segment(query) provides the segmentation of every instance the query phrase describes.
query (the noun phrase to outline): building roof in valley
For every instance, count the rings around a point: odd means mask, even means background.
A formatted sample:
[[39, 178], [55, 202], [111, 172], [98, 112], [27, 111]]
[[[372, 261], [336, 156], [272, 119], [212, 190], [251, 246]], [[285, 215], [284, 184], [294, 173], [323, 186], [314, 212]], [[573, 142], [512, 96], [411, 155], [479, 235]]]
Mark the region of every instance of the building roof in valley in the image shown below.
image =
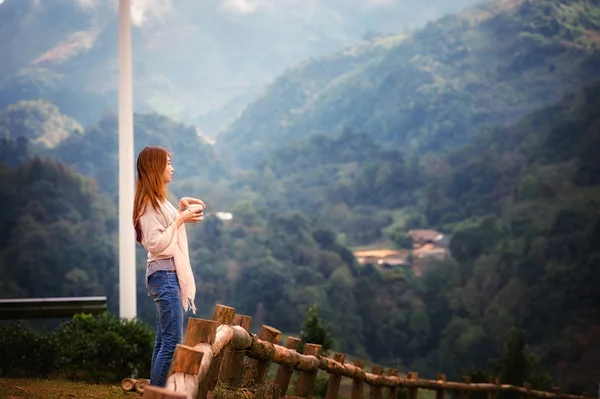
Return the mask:
[[419, 230], [408, 230], [407, 235], [411, 237], [414, 243], [413, 247], [417, 248], [428, 243], [431, 243], [438, 247], [448, 247], [450, 242], [450, 237], [439, 232], [440, 231], [425, 229]]
[[430, 242], [438, 241], [444, 238], [443, 234], [435, 230], [425, 229], [418, 229], [414, 230], [409, 230], [407, 234], [416, 242], [423, 242], [432, 241]]

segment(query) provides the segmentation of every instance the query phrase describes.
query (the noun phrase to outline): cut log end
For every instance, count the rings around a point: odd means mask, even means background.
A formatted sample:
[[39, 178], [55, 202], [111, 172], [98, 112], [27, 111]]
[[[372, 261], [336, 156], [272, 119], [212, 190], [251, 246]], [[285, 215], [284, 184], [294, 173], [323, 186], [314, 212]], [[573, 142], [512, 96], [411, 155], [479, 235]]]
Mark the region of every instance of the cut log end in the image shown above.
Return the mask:
[[263, 325], [260, 331], [258, 336], [260, 340], [265, 340], [272, 343], [278, 343], [281, 337], [282, 332], [279, 330], [271, 326], [265, 325]]
[[300, 348], [301, 340], [301, 339], [296, 337], [290, 336], [289, 335], [286, 341], [286, 345], [285, 347], [291, 350], [295, 350], [296, 351]]
[[150, 381], [147, 379], [141, 378], [143, 379], [138, 379], [135, 384], [135, 390], [136, 392], [141, 394], [144, 393], [145, 390], [147, 386], [149, 386]]
[[135, 389], [135, 385], [137, 381], [137, 379], [128, 378], [124, 378], [121, 382], [121, 387], [124, 391], [129, 392], [133, 391]]
[[214, 315], [213, 316], [213, 320], [222, 324], [233, 324], [235, 315], [235, 308], [229, 307], [224, 305], [218, 304], [215, 309]]

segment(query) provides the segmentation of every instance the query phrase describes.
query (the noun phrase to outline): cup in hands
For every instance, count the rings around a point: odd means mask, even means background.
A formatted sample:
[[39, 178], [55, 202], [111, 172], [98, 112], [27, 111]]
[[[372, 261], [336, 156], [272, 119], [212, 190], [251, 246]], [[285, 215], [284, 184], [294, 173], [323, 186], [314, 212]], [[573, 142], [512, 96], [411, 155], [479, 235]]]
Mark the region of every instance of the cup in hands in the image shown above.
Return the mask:
[[204, 206], [201, 204], [191, 204], [187, 207], [193, 212], [198, 213], [202, 213]]
[[194, 219], [195, 222], [202, 221], [204, 216], [203, 213], [204, 206], [200, 204], [190, 204], [188, 207], [189, 210], [196, 214], [196, 216]]

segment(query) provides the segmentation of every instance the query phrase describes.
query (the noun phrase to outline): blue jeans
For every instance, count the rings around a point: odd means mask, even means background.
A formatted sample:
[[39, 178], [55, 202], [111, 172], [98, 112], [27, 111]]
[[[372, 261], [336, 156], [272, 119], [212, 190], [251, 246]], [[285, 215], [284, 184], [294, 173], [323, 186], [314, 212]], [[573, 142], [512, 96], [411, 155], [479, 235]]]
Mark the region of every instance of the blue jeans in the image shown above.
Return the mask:
[[178, 279], [176, 272], [164, 271], [157, 271], [148, 277], [148, 292], [155, 302], [157, 310], [156, 325], [156, 339], [152, 357], [150, 383], [152, 385], [164, 387], [166, 383], [167, 373], [171, 365], [174, 352], [177, 344], [181, 343], [183, 335], [183, 309]]

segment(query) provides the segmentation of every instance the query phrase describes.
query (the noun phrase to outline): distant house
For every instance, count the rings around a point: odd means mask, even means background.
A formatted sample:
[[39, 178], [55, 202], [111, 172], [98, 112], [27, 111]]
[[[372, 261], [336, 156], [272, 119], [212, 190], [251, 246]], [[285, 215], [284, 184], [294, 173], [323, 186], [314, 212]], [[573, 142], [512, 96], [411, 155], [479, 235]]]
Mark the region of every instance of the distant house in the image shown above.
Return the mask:
[[431, 261], [444, 261], [449, 255], [449, 237], [435, 230], [427, 230], [409, 230], [408, 234], [413, 240], [413, 259], [412, 270], [416, 276], [421, 276]]
[[233, 217], [232, 213], [226, 212], [216, 212], [215, 215], [218, 219], [225, 221], [228, 221], [233, 219]]
[[421, 276], [428, 264], [433, 260], [445, 260], [449, 255], [449, 238], [436, 230], [423, 229], [419, 230], [408, 230], [407, 235], [411, 237], [413, 241], [413, 250], [407, 250], [380, 249], [356, 251], [354, 253], [360, 265], [371, 264], [376, 265], [383, 269], [392, 269], [398, 267], [410, 267], [416, 276]]
[[223, 221], [231, 221], [233, 218], [233, 214], [229, 212], [213, 212], [215, 213], [209, 212], [205, 212], [204, 215], [206, 217], [214, 217]]
[[435, 230], [425, 229], [418, 230], [409, 230], [407, 235], [411, 237], [413, 241], [413, 248], [419, 248], [427, 244], [432, 244], [438, 247], [447, 247], [449, 244], [449, 239], [443, 234]]

